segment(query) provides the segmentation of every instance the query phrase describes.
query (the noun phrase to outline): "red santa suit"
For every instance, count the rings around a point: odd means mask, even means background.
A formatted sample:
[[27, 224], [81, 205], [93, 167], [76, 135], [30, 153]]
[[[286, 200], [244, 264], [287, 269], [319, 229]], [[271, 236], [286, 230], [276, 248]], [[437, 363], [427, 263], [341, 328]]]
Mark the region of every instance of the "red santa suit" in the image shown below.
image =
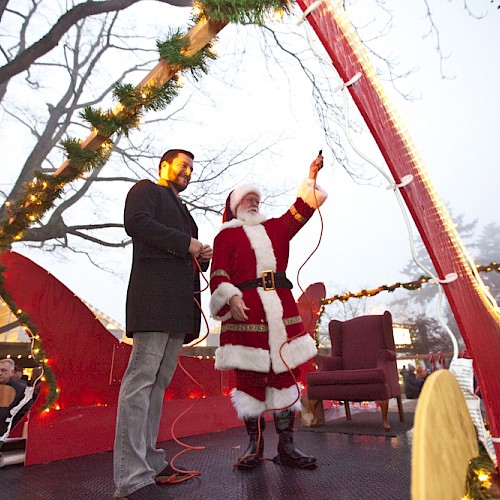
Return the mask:
[[[279, 218], [248, 222], [236, 218], [224, 223], [214, 241], [210, 283], [211, 293], [210, 310], [212, 317], [222, 321], [219, 347], [216, 351], [215, 367], [220, 370], [236, 369], [237, 386], [232, 393], [232, 400], [240, 418], [255, 417], [268, 408], [283, 408], [296, 402], [291, 409], [300, 409], [297, 387], [290, 372], [315, 356], [317, 352], [314, 340], [304, 329], [295, 300], [284, 276], [288, 263], [290, 241], [310, 218], [317, 207], [323, 203], [327, 195], [311, 180], [306, 180], [299, 186], [298, 197], [288, 211]], [[230, 297], [240, 295], [248, 308], [246, 322], [233, 319], [228, 305]], [[242, 186], [231, 193], [231, 207], [233, 212], [245, 194], [259, 191], [251, 186]], [[255, 285], [255, 280], [262, 282], [263, 272], [268, 281], [266, 287]], [[277, 288], [268, 287], [273, 272]]]

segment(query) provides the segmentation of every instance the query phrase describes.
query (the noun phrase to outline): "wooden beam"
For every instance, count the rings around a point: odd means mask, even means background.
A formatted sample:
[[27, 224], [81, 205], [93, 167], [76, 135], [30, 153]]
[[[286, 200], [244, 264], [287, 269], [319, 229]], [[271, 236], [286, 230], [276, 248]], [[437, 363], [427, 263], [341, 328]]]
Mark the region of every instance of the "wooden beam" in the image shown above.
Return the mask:
[[[189, 49], [185, 54], [189, 56], [194, 54], [203, 49], [226, 25], [226, 23], [208, 21], [202, 18], [186, 35], [189, 39]], [[174, 68], [166, 60], [160, 60], [156, 66], [149, 72], [137, 86], [137, 88], [141, 88], [147, 85], [152, 85], [160, 87], [169, 81], [179, 70], [179, 68]], [[109, 137], [101, 135], [96, 132], [92, 132], [81, 144], [82, 149], [96, 152], [101, 146]], [[75, 172], [70, 172], [71, 165], [69, 160], [66, 160], [57, 170], [53, 175], [63, 179]]]

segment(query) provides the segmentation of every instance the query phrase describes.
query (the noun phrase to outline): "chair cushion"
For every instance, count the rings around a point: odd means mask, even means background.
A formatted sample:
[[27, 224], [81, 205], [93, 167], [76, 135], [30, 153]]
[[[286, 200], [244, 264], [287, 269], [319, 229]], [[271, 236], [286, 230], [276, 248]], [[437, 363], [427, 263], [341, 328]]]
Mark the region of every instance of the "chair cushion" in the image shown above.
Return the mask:
[[327, 371], [315, 371], [317, 372], [307, 374], [307, 381], [308, 385], [327, 385], [346, 384], [350, 385], [363, 384], [377, 384], [381, 383], [385, 384], [387, 381], [387, 377], [385, 371], [381, 369], [367, 369], [365, 370], [349, 370]]
[[348, 401], [369, 401], [386, 400], [396, 396], [391, 394], [387, 384], [379, 383], [371, 383], [369, 384], [359, 384], [351, 385], [347, 384], [327, 385], [309, 385], [307, 390], [309, 399]]
[[330, 356], [318, 355], [316, 358], [316, 362], [318, 366], [318, 371], [334, 371], [342, 369], [342, 358], [335, 356]]

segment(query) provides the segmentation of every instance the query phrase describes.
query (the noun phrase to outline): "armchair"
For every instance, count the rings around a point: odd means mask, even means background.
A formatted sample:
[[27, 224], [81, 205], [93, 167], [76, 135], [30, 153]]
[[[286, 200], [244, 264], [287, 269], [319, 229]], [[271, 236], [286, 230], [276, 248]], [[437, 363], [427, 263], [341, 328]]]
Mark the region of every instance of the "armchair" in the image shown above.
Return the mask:
[[317, 356], [318, 371], [307, 374], [308, 397], [311, 399], [344, 401], [347, 421], [352, 419], [348, 402], [375, 401], [381, 406], [384, 430], [390, 430], [388, 419], [388, 403], [390, 398], [397, 398], [400, 421], [404, 423], [404, 416], [396, 360], [391, 314], [387, 311], [382, 315], [367, 315], [344, 321], [332, 320], [329, 324], [329, 332], [332, 347], [331, 356]]

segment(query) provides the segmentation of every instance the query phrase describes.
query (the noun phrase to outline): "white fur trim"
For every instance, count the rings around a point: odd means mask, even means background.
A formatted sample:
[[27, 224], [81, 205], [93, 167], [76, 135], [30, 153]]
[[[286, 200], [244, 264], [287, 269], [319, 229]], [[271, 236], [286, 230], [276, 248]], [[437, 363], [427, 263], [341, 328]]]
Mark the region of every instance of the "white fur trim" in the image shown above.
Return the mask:
[[244, 226], [252, 226], [264, 223], [268, 218], [263, 214], [259, 213], [257, 214], [253, 214], [253, 218], [250, 220], [245, 220], [236, 218], [222, 224], [219, 231], [226, 229], [236, 228]]
[[322, 205], [328, 196], [328, 195], [317, 183], [314, 190], [314, 180], [308, 179], [303, 181], [300, 185], [298, 189], [298, 197], [300, 198], [312, 208], [316, 209]]
[[276, 271], [276, 267], [277, 265], [272, 243], [263, 225], [260, 224], [255, 226], [251, 225], [246, 225], [242, 227], [249, 240], [251, 246], [255, 253], [256, 259], [256, 277], [261, 277], [263, 271], [270, 270]]
[[[258, 287], [257, 292], [261, 300], [267, 319], [269, 330], [268, 336], [270, 349], [271, 365], [275, 373], [280, 373], [288, 370], [279, 357], [279, 351], [281, 344], [287, 340], [286, 328], [283, 322], [283, 308], [276, 290], [266, 291]], [[244, 230], [255, 253], [256, 259], [256, 277], [261, 276], [263, 271], [268, 270], [276, 271], [276, 259], [271, 241], [264, 227], [260, 225], [258, 226], [244, 226]]]
[[248, 418], [258, 417], [266, 408], [266, 403], [258, 400], [244, 392], [237, 390], [235, 387], [231, 392], [231, 397], [233, 405], [237, 412], [239, 418], [243, 419]]
[[275, 373], [282, 373], [288, 370], [281, 359], [279, 351], [282, 345], [287, 339], [286, 327], [283, 323], [283, 309], [281, 301], [276, 291], [266, 291], [259, 287], [257, 291], [260, 297], [267, 319], [269, 331], [268, 338], [272, 368]]
[[217, 288], [211, 296], [209, 304], [210, 313], [213, 318], [217, 320], [222, 321], [231, 317], [226, 314], [223, 319], [222, 317], [218, 315], [219, 311], [226, 305], [227, 305], [230, 298], [235, 295], [242, 297], [243, 294], [244, 293], [231, 283], [227, 282], [221, 282]]
[[271, 365], [275, 373], [283, 373], [291, 369], [295, 368], [314, 357], [317, 353], [317, 349], [314, 341], [310, 335], [306, 334], [291, 340], [287, 343], [287, 334], [285, 325], [283, 323], [283, 310], [281, 301], [275, 291], [266, 291], [259, 287], [257, 291], [261, 299], [268, 322], [269, 332], [268, 338], [270, 350]]
[[[284, 345], [281, 351], [281, 354], [286, 363], [291, 369], [295, 368], [308, 361], [317, 355], [317, 348], [315, 342], [309, 334], [305, 334], [292, 340]], [[278, 352], [280, 366], [285, 367], [280, 371], [276, 368], [274, 368], [275, 373], [280, 373], [287, 370]], [[271, 355], [271, 359], [273, 367], [279, 363], [277, 363]]]
[[269, 352], [265, 349], [229, 344], [216, 348], [215, 357], [215, 368], [219, 370], [237, 369], [254, 371], [264, 373], [270, 372], [270, 361]]
[[289, 409], [295, 411], [301, 411], [301, 404], [298, 390], [296, 385], [287, 388], [279, 389], [272, 387], [266, 387], [266, 406], [267, 410], [274, 409], [279, 412], [283, 409]]
[[244, 225], [244, 222], [238, 219], [235, 218], [227, 222], [224, 222], [221, 227], [220, 230], [221, 231], [225, 229], [235, 228], [240, 227]]
[[[271, 365], [275, 373], [285, 373], [288, 369], [280, 355], [280, 349], [283, 344], [281, 355], [291, 370], [315, 356], [317, 352], [316, 346], [312, 338], [308, 335], [304, 335], [287, 343], [286, 327], [283, 323], [283, 309], [281, 301], [276, 291], [266, 291], [259, 287], [257, 291], [263, 305], [269, 328], [269, 340]], [[270, 269], [276, 272], [276, 259], [270, 238], [263, 226], [244, 226], [244, 230], [255, 253], [256, 259], [256, 277], [261, 276], [262, 272]]]
[[232, 213], [236, 216], [236, 207], [240, 204], [243, 197], [250, 193], [254, 193], [258, 195], [259, 201], [261, 198], [261, 194], [259, 189], [254, 186], [250, 184], [243, 184], [238, 186], [231, 192], [230, 197], [230, 208]]

